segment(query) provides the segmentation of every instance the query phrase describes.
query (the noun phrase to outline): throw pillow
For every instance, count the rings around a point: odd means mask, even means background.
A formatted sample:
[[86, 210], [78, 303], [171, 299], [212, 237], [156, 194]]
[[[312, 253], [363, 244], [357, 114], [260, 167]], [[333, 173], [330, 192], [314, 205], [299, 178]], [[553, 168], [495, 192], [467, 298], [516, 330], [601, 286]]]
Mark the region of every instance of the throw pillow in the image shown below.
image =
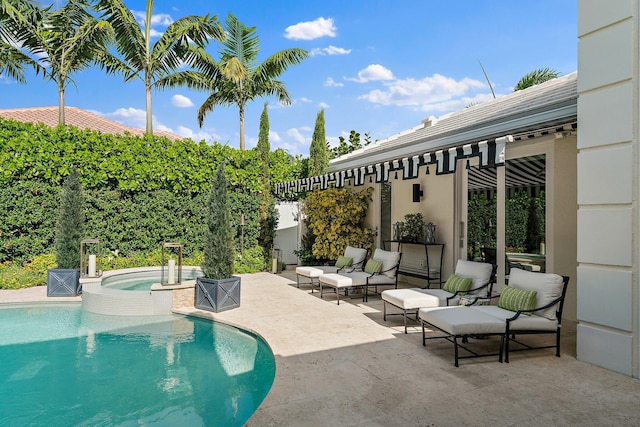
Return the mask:
[[352, 266], [353, 258], [343, 256], [339, 256], [337, 260], [336, 259], [335, 267], [340, 268]]
[[[503, 286], [498, 303], [498, 307], [511, 311], [528, 310], [535, 308], [536, 299], [538, 291], [521, 289], [510, 286]], [[531, 315], [531, 313], [523, 313], [527, 315]]]
[[365, 273], [372, 274], [377, 274], [381, 272], [382, 268], [382, 261], [375, 260], [373, 259], [369, 259], [366, 264], [364, 269]]
[[453, 293], [460, 292], [458, 295], [465, 295], [467, 291], [471, 288], [473, 282], [473, 278], [467, 278], [458, 276], [454, 274], [451, 274], [444, 285], [443, 290], [453, 294]]

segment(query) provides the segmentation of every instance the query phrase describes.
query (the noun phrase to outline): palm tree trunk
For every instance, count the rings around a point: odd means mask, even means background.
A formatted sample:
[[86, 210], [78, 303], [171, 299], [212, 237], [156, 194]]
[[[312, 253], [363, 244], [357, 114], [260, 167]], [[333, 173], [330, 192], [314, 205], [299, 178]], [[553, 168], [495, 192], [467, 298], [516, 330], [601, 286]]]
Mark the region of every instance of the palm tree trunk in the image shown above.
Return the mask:
[[59, 109], [59, 125], [64, 126], [65, 124], [64, 98], [64, 94], [65, 90], [64, 86], [64, 82], [62, 82], [58, 87]]
[[151, 91], [151, 87], [149, 81], [146, 84], [146, 134], [149, 138], [153, 136], [152, 121], [152, 104]]
[[239, 105], [239, 109], [240, 127], [240, 144], [239, 148], [241, 151], [245, 149], [244, 132], [244, 105]]

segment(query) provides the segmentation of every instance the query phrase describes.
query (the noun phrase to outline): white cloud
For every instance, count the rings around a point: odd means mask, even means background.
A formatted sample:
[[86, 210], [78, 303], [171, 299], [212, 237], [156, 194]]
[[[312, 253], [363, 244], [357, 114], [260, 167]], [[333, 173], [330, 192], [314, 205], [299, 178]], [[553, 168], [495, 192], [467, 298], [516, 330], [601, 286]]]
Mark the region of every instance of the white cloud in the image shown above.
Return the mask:
[[330, 107], [329, 104], [322, 102], [320, 102], [319, 105], [320, 108], [325, 109], [329, 108]]
[[353, 81], [361, 83], [365, 83], [371, 81], [389, 80], [393, 80], [394, 78], [393, 74], [390, 70], [379, 64], [371, 64], [359, 72], [357, 78], [347, 78], [347, 80]]
[[[168, 14], [152, 14], [150, 25], [152, 27], [155, 26], [165, 27], [165, 28], [174, 22], [173, 18]], [[141, 26], [143, 26], [146, 15], [146, 11], [139, 11], [131, 10], [132, 14], [136, 17]], [[163, 33], [163, 31], [159, 31], [155, 29], [151, 28], [150, 33], [150, 37], [160, 37]]]
[[370, 102], [383, 105], [408, 106], [418, 107], [422, 110], [436, 109], [438, 111], [450, 110], [451, 101], [458, 98], [454, 103], [457, 105], [463, 103], [462, 107], [472, 102], [474, 98], [463, 96], [474, 89], [481, 89], [486, 86], [480, 81], [467, 78], [457, 80], [437, 74], [421, 79], [408, 78], [385, 83], [386, 88], [373, 90], [366, 94], [359, 97]]
[[194, 105], [192, 101], [187, 97], [179, 94], [175, 94], [171, 99], [172, 105], [173, 105], [180, 108], [184, 108], [193, 107]]
[[344, 84], [339, 82], [334, 81], [333, 78], [329, 77], [328, 77], [324, 84], [325, 87], [340, 87], [344, 86]]
[[295, 128], [292, 128], [286, 131], [286, 135], [292, 138], [297, 142], [300, 143], [304, 143], [305, 139], [305, 137], [301, 134], [299, 130]]
[[308, 103], [313, 102], [309, 99], [310, 98], [302, 97], [298, 99], [298, 101], [306, 103]]
[[323, 48], [315, 48], [310, 51], [310, 56], [321, 55], [347, 55], [351, 53], [352, 49], [346, 49], [330, 45], [329, 47]]
[[[146, 125], [146, 110], [137, 109], [132, 107], [127, 108], [120, 108], [110, 113], [99, 113], [103, 116], [130, 127], [145, 129]], [[154, 123], [155, 126], [155, 120]]]
[[168, 14], [152, 14], [151, 23], [152, 25], [156, 25], [167, 26], [173, 23], [174, 21], [170, 15]]
[[273, 142], [277, 143], [281, 141], [282, 141], [282, 139], [278, 133], [270, 130], [269, 133], [269, 137], [270, 143]]
[[205, 140], [206, 142], [210, 142], [218, 139], [217, 135], [204, 131], [200, 130], [195, 132], [191, 129], [183, 126], [179, 126], [175, 132], [175, 133], [186, 138], [191, 138], [193, 141], [198, 142]]
[[320, 17], [313, 21], [300, 22], [285, 29], [285, 38], [296, 40], [311, 40], [326, 36], [331, 37], [336, 37], [336, 29], [333, 18], [324, 19], [324, 17]]

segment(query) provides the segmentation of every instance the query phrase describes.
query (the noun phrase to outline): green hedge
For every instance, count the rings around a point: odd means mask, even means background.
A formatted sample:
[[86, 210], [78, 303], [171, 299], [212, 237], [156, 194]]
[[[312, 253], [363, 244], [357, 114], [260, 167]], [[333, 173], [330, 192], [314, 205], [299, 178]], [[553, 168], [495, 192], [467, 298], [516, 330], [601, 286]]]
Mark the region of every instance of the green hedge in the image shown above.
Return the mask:
[[[19, 181], [43, 181], [59, 185], [69, 173], [72, 165], [76, 166], [85, 189], [111, 189], [134, 193], [159, 190], [167, 190], [173, 193], [209, 193], [214, 169], [220, 161], [226, 160], [228, 180], [234, 188], [241, 188], [247, 192], [259, 192], [260, 163], [255, 149], [242, 151], [216, 143], [209, 145], [203, 141], [196, 143], [189, 139], [174, 141], [157, 136], [152, 139], [129, 135], [111, 135], [89, 130], [80, 130], [72, 126], [50, 128], [41, 124], [24, 123], [0, 118], [0, 186]], [[302, 162], [280, 149], [270, 152], [271, 176], [274, 183], [297, 179], [302, 171]]]
[[[54, 232], [62, 183], [72, 166], [76, 166], [84, 189], [86, 208], [86, 237], [99, 238], [104, 249], [124, 256], [154, 252], [165, 241], [183, 242], [185, 256], [190, 256], [202, 249], [203, 223], [213, 172], [220, 161], [225, 160], [230, 184], [231, 217], [236, 233], [236, 245], [239, 253], [241, 240], [248, 255], [254, 254], [259, 231], [259, 177], [261, 173], [256, 150], [240, 151], [221, 144], [196, 143], [188, 139], [175, 141], [162, 137], [146, 138], [131, 136], [114, 136], [68, 126], [55, 128], [0, 119], [0, 263], [25, 263], [40, 255], [53, 253]], [[270, 165], [273, 182], [297, 179], [303, 169], [301, 159], [292, 157], [281, 149], [270, 153]], [[241, 229], [238, 222], [242, 213], [245, 217], [245, 226]], [[253, 261], [248, 259], [243, 268], [249, 268]]]

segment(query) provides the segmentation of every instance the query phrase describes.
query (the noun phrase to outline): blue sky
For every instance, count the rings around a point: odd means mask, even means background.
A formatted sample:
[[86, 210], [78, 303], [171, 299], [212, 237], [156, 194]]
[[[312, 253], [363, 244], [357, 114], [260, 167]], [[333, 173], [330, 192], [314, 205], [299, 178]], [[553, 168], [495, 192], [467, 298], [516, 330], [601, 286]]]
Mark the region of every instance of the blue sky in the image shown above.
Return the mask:
[[[301, 64], [291, 68], [281, 76], [293, 100], [290, 106], [280, 106], [274, 98], [260, 98], [246, 106], [245, 131], [247, 148], [255, 147], [263, 104], [269, 102], [270, 140], [272, 149], [285, 148], [289, 153], [307, 156], [317, 113], [324, 107], [326, 135], [333, 146], [351, 130], [370, 134], [373, 140], [382, 139], [417, 125], [426, 117], [438, 116], [493, 97], [478, 62], [482, 62], [497, 96], [509, 94], [520, 77], [537, 68], [550, 67], [564, 75], [577, 70], [577, 0], [459, 0], [454, 2], [419, 0], [306, 0], [185, 1], [155, 0], [153, 31], [161, 33], [171, 21], [187, 15], [216, 14], [222, 22], [230, 11], [247, 26], [256, 26], [260, 41], [260, 60], [281, 49], [296, 47], [308, 50], [312, 55]], [[178, 88], [153, 94], [154, 129], [164, 129], [198, 141], [203, 139], [239, 147], [239, 121], [237, 107], [217, 107], [206, 116], [202, 129], [197, 125], [196, 112], [208, 94]], [[76, 83], [66, 90], [66, 105], [86, 109], [132, 127], [144, 128], [145, 89], [139, 81], [125, 83], [120, 76], [105, 76], [96, 67], [74, 75]], [[54, 83], [29, 73], [26, 85], [20, 85], [0, 76], [0, 108], [9, 108], [57, 105], [57, 90]], [[143, 12], [146, 4], [144, 0], [124, 1], [133, 11]], [[216, 58], [219, 45], [212, 43], [208, 49]]]

